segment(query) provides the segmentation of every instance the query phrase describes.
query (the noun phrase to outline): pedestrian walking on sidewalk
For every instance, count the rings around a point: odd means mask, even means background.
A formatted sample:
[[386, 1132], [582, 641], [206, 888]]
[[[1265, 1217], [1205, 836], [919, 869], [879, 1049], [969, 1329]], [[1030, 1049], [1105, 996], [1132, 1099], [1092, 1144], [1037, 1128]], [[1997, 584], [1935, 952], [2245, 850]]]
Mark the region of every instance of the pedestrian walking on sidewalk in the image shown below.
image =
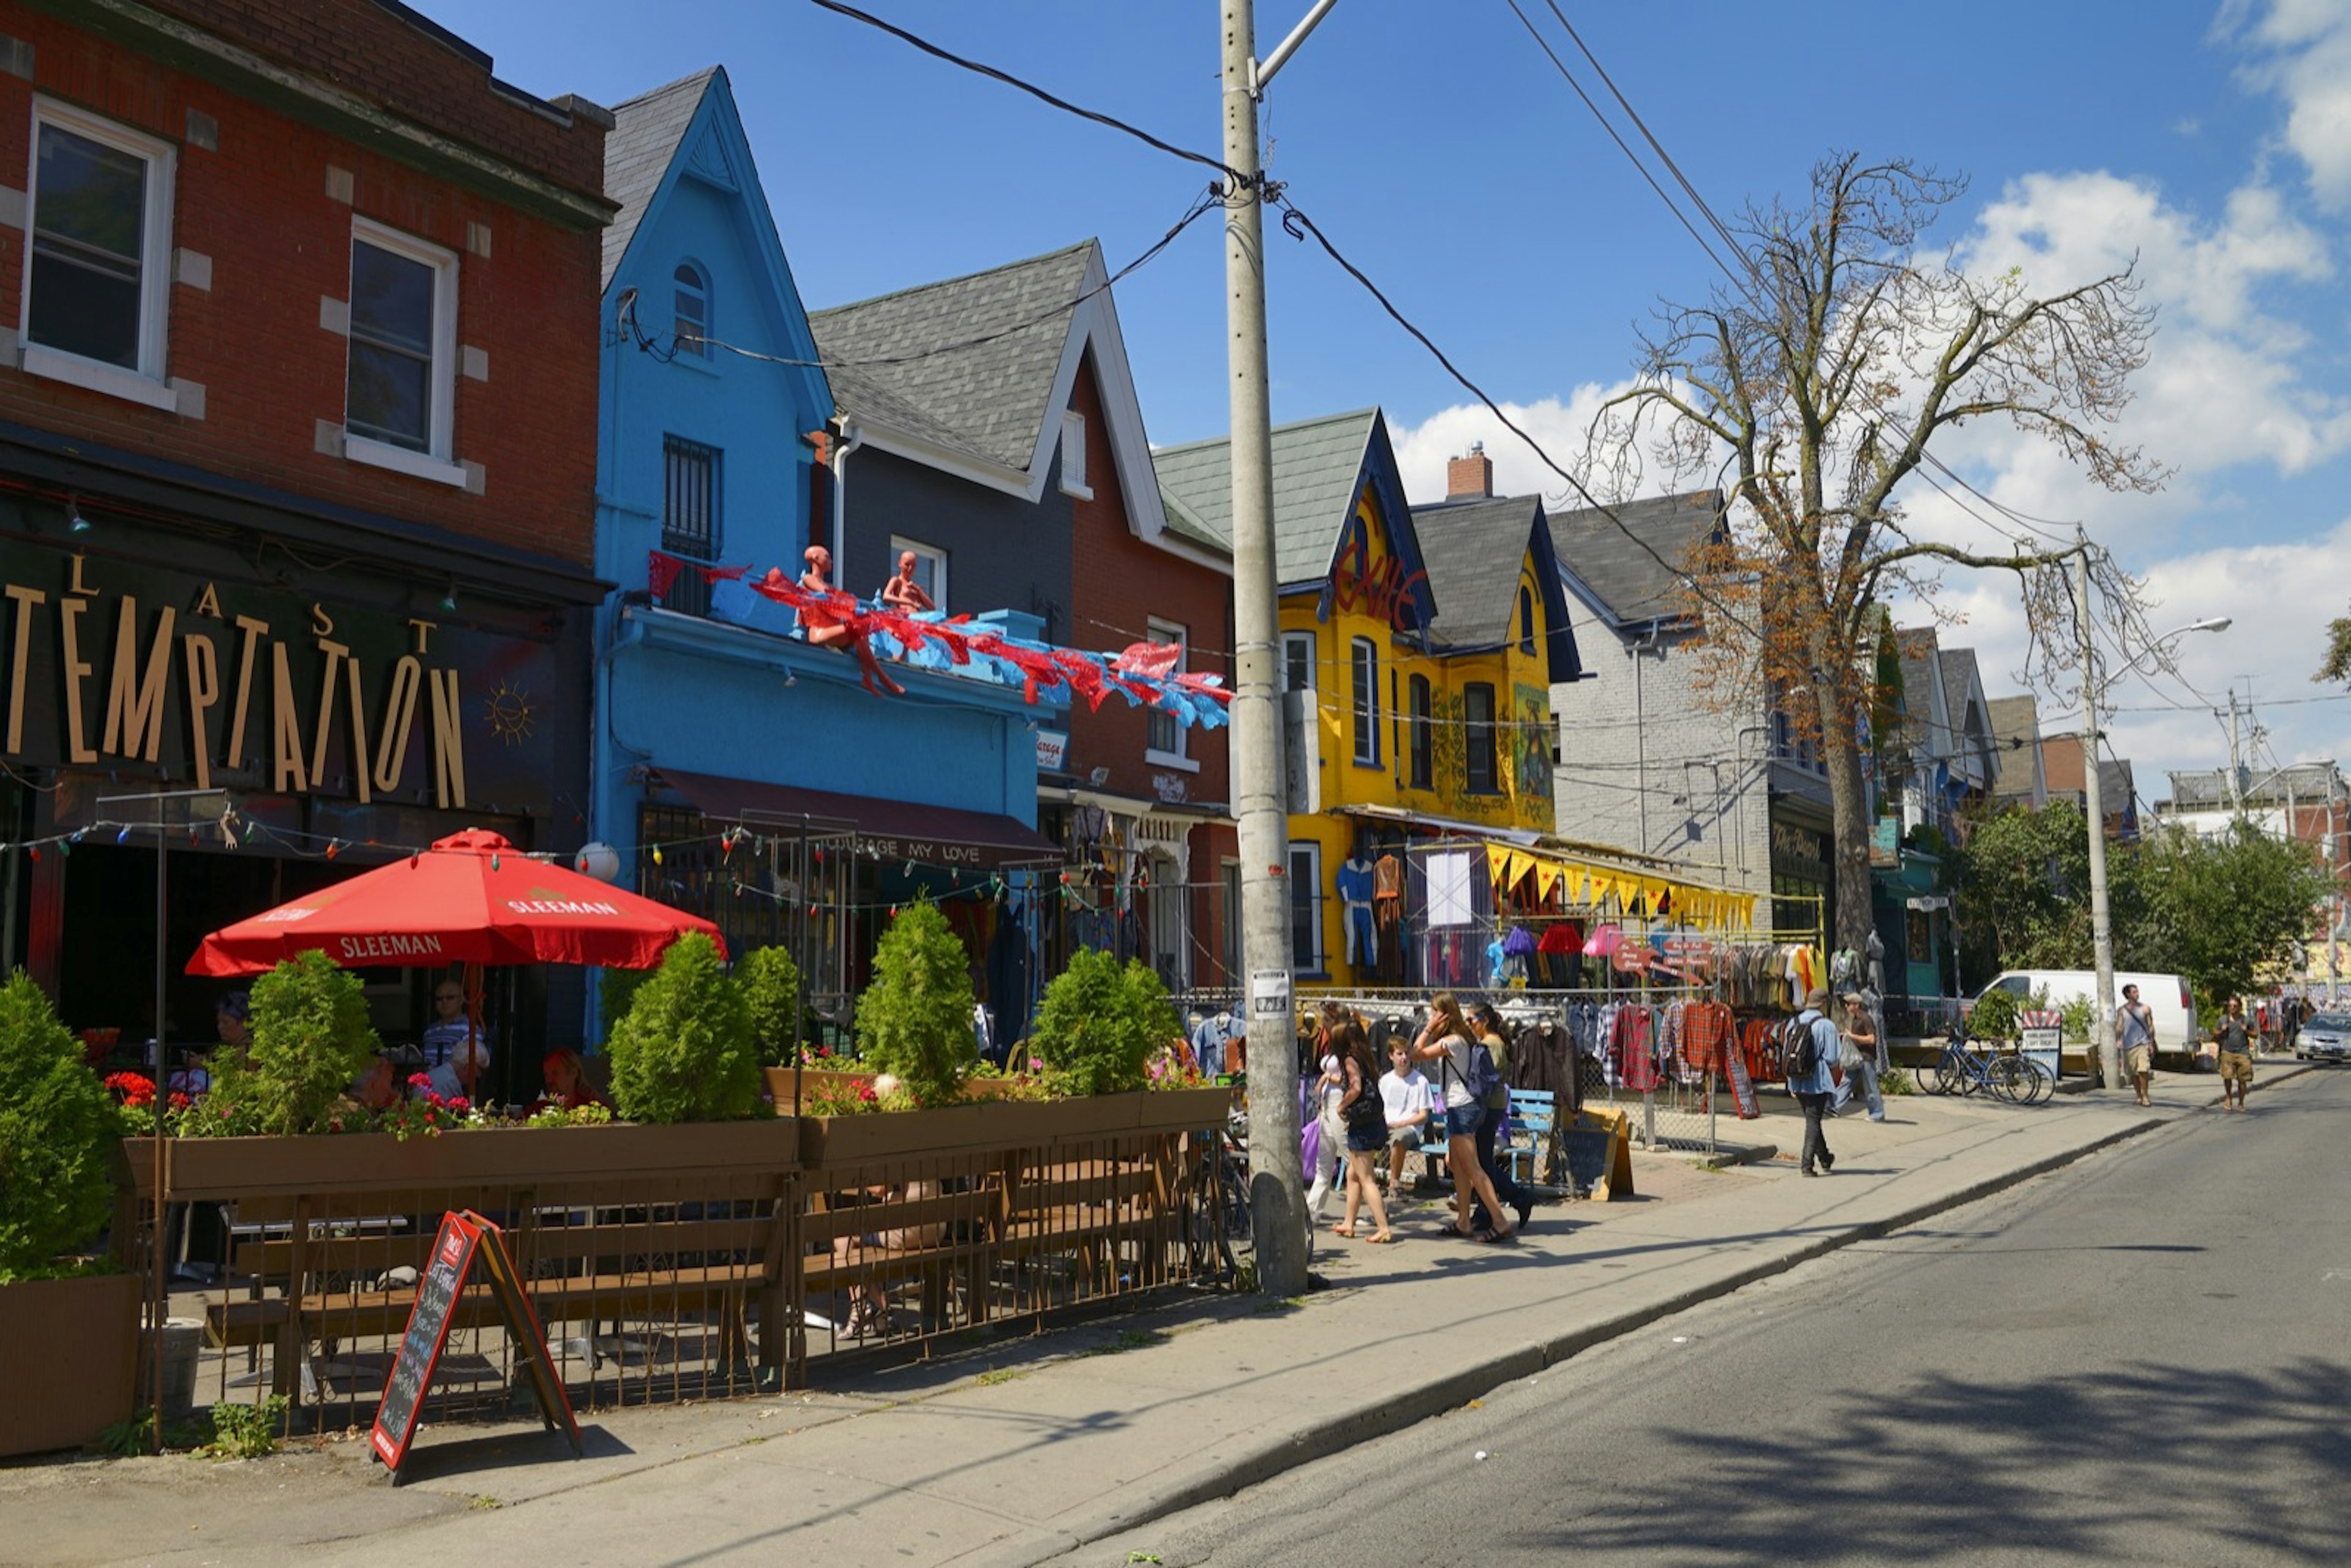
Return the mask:
[[[1474, 1034], [1452, 992], [1438, 992], [1430, 998], [1430, 1018], [1416, 1037], [1412, 1050], [1413, 1061], [1437, 1062], [1447, 1135], [1447, 1157], [1453, 1182], [1457, 1212], [1456, 1229], [1461, 1235], [1479, 1241], [1499, 1242], [1515, 1239], [1515, 1228], [1502, 1228], [1499, 1223], [1503, 1206], [1478, 1160], [1476, 1134], [1485, 1112], [1479, 1096], [1470, 1091]], [[1472, 1200], [1482, 1200], [1497, 1224], [1481, 1229], [1470, 1224]]]
[[1338, 1112], [1344, 1129], [1346, 1166], [1344, 1216], [1333, 1233], [1344, 1238], [1354, 1239], [1359, 1208], [1367, 1207], [1376, 1229], [1365, 1240], [1383, 1244], [1393, 1240], [1385, 1207], [1374, 1176], [1380, 1158], [1387, 1145], [1386, 1117], [1368, 1038], [1359, 1019], [1349, 1018], [1339, 1027], [1332, 1042], [1340, 1063], [1344, 1086]]
[[2246, 1094], [2253, 1076], [2253, 1060], [2241, 998], [2229, 1000], [2223, 1019], [2213, 1032], [2224, 1094], [2224, 1109], [2234, 1113], [2246, 1109]]
[[1809, 1038], [1812, 1060], [1810, 1071], [1802, 1071], [1792, 1056], [1786, 1065], [1788, 1089], [1800, 1103], [1805, 1123], [1799, 1167], [1805, 1177], [1833, 1172], [1835, 1157], [1824, 1140], [1823, 1120], [1836, 1087], [1834, 1071], [1840, 1046], [1838, 1028], [1824, 1015], [1831, 998], [1825, 988], [1815, 988], [1807, 995], [1806, 1005], [1794, 1020]]
[[[1516, 1227], [1522, 1229], [1530, 1220], [1533, 1197], [1516, 1183], [1508, 1161], [1497, 1157], [1498, 1140], [1508, 1132], [1509, 1086], [1511, 1077], [1509, 1045], [1500, 1017], [1489, 1004], [1480, 1002], [1469, 1009], [1469, 1019], [1497, 1068], [1497, 1085], [1483, 1102], [1484, 1113], [1475, 1135], [1479, 1165], [1488, 1181], [1503, 1203], [1516, 1211]], [[1489, 1228], [1492, 1212], [1481, 1203], [1473, 1207], [1472, 1226], [1479, 1229]]]
[[2137, 1105], [2149, 1106], [2156, 1040], [2152, 1009], [2140, 1000], [2137, 984], [2124, 986], [2123, 999], [2113, 1019], [2113, 1036], [2126, 1070], [2135, 1086]]
[[1842, 1029], [1838, 1060], [1843, 1077], [1835, 1093], [1835, 1105], [1840, 1112], [1852, 1097], [1855, 1082], [1861, 1085], [1869, 1120], [1881, 1123], [1886, 1118], [1879, 1082], [1883, 1066], [1880, 1039], [1870, 1018], [1863, 996], [1851, 991], [1843, 997], [1845, 1012]]
[[1319, 1151], [1307, 1201], [1311, 1221], [1320, 1226], [1324, 1217], [1324, 1203], [1334, 1190], [1333, 1170], [1344, 1175], [1346, 1157], [1345, 1131], [1338, 1112], [1345, 1087], [1341, 1060], [1333, 1042], [1339, 1030], [1353, 1015], [1335, 1002], [1320, 1003], [1315, 1045], [1319, 1073], [1312, 1090], [1319, 1131]]

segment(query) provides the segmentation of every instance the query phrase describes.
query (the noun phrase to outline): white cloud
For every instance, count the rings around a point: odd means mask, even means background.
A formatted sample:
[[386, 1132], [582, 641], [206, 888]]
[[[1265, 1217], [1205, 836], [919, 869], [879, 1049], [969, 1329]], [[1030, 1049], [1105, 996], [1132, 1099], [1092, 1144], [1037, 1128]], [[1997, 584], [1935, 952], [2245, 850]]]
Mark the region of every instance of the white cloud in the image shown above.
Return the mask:
[[[1519, 437], [1479, 403], [1446, 407], [1410, 427], [1391, 420], [1390, 432], [1407, 497], [1414, 502], [1437, 501], [1446, 497], [1447, 461], [1467, 455], [1473, 444], [1480, 442], [1494, 465], [1496, 495], [1541, 494], [1555, 498], [1566, 495], [1570, 486]], [[1512, 422], [1527, 431], [1560, 465], [1580, 475], [1590, 423], [1604, 402], [1628, 383], [1607, 387], [1586, 382], [1563, 400], [1553, 396], [1530, 403], [1504, 402], [1500, 405]]]
[[2344, 0], [2274, 0], [2264, 8], [2236, 0], [2224, 8], [2215, 31], [2222, 37], [2241, 41], [2258, 53], [2240, 73], [2251, 86], [2277, 94], [2287, 111], [2281, 136], [2285, 148], [2304, 164], [2314, 197], [2329, 212], [2351, 211], [2351, 4]]

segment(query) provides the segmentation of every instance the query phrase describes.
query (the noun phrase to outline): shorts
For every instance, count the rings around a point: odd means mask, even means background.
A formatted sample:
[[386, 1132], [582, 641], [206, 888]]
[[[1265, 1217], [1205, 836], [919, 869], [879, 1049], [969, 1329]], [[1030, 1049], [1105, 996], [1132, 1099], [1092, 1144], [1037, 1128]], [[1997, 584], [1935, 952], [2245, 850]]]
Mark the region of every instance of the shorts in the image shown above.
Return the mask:
[[1390, 1129], [1386, 1138], [1390, 1145], [1408, 1150], [1418, 1147], [1424, 1135], [1417, 1125]]
[[1444, 1112], [1448, 1137], [1463, 1138], [1474, 1137], [1486, 1114], [1483, 1105], [1474, 1104], [1447, 1107]]
[[2153, 1046], [2142, 1044], [2129, 1048], [2126, 1055], [2126, 1067], [2128, 1073], [2135, 1077], [2152, 1075], [2154, 1064]]
[[1384, 1149], [1387, 1145], [1386, 1131], [1384, 1125], [1359, 1130], [1350, 1126], [1345, 1134], [1345, 1144], [1348, 1150], [1354, 1154], [1374, 1154]]
[[2250, 1083], [2254, 1076], [2253, 1060], [2249, 1053], [2223, 1051], [2219, 1056], [2220, 1071], [2224, 1081]]

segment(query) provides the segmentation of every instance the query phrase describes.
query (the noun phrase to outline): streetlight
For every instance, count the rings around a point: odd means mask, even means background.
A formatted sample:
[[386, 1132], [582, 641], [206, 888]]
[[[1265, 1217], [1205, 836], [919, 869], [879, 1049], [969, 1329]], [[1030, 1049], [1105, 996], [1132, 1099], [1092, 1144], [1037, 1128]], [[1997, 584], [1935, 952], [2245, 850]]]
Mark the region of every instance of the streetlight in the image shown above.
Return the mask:
[[[2126, 1086], [2125, 1066], [2111, 1028], [2116, 1008], [2113, 954], [2099, 756], [2098, 701], [2101, 688], [2089, 619], [2090, 591], [2087, 540], [2078, 534], [2074, 554], [2082, 677], [2084, 793], [2087, 824], [2095, 967], [2099, 1027], [2107, 1031], [2100, 1040], [2105, 1061], [2105, 1087], [2118, 1091]], [[2147, 649], [2124, 667], [2126, 672], [2175, 638], [2197, 632], [2220, 632], [2233, 623], [2229, 616], [2213, 616], [2192, 622], [2151, 640]]]

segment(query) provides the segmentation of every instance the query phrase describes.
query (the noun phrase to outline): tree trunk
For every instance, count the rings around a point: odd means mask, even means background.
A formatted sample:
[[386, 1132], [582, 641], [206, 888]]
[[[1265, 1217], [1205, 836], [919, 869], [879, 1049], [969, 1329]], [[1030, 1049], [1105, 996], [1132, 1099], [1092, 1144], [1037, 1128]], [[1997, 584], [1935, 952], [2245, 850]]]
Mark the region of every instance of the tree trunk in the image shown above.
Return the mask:
[[1834, 909], [1834, 928], [1824, 933], [1829, 947], [1864, 951], [1874, 922], [1866, 792], [1851, 706], [1831, 699], [1823, 703], [1822, 740], [1830, 786], [1833, 824], [1831, 836]]

